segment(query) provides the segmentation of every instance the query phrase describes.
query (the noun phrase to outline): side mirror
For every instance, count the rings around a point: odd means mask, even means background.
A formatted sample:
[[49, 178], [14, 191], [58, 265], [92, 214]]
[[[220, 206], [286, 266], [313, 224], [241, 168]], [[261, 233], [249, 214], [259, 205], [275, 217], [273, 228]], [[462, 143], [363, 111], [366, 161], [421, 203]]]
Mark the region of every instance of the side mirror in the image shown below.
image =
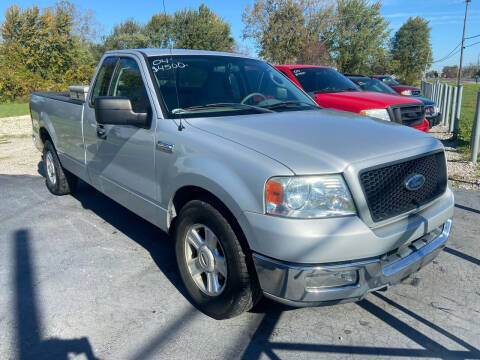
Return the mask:
[[139, 127], [147, 127], [149, 118], [149, 113], [137, 113], [133, 112], [131, 102], [127, 97], [119, 97], [101, 96], [96, 98], [95, 99], [95, 112], [96, 120], [99, 124], [110, 125], [131, 125]]

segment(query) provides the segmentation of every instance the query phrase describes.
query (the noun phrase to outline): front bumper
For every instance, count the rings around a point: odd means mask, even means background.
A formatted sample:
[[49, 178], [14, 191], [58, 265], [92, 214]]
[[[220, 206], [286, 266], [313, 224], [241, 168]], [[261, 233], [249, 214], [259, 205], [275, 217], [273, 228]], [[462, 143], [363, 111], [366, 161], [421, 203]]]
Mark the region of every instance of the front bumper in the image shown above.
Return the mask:
[[429, 132], [429, 121], [426, 119], [425, 118], [422, 124], [412, 126], [412, 128], [414, 128], [421, 131], [425, 132]]
[[[312, 306], [360, 300], [370, 292], [386, 288], [391, 285], [395, 284], [412, 274], [434, 259], [443, 248], [449, 235], [452, 222], [450, 218], [442, 225], [423, 236], [396, 250], [379, 257], [362, 261], [352, 262], [333, 265], [297, 265], [279, 261], [257, 254], [252, 254], [262, 290], [266, 296], [283, 303], [295, 306]], [[344, 286], [323, 288], [319, 286], [311, 286], [314, 277], [325, 278], [325, 274], [344, 273], [349, 271], [357, 273], [356, 283]]]

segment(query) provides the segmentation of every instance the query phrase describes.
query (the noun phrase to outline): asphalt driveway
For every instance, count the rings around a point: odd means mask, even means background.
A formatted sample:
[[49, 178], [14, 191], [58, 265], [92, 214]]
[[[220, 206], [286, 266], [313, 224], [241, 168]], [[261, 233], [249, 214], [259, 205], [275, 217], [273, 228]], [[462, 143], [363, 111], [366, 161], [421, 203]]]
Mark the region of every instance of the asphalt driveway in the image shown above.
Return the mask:
[[448, 246], [435, 261], [413, 277], [385, 292], [375, 293], [358, 303], [316, 308], [293, 309], [265, 300], [251, 312], [230, 320], [218, 321], [208, 318], [193, 307], [186, 297], [176, 270], [172, 246], [167, 236], [155, 227], [83, 183], [75, 196], [55, 197], [48, 192], [41, 177], [35, 176], [0, 175], [0, 359], [253, 359], [384, 358], [400, 357], [480, 359], [480, 191], [456, 191], [455, 221]]

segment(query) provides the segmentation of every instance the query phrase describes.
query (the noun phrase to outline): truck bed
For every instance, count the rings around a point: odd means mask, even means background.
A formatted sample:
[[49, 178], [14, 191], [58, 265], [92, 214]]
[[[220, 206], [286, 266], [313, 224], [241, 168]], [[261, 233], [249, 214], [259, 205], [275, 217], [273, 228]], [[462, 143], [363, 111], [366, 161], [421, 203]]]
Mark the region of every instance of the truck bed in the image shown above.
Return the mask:
[[79, 105], [83, 105], [84, 101], [77, 99], [72, 99], [69, 92], [33, 92], [32, 95], [34, 95], [47, 98], [70, 103]]

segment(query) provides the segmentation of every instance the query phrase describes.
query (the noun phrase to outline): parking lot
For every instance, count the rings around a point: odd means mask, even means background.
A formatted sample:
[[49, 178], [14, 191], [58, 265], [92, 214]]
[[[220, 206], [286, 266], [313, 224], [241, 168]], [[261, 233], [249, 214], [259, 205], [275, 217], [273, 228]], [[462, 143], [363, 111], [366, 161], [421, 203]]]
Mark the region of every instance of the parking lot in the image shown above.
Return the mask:
[[385, 292], [373, 293], [361, 302], [327, 307], [295, 309], [264, 300], [252, 311], [230, 320], [216, 321], [202, 314], [190, 304], [177, 274], [172, 244], [166, 234], [83, 183], [74, 196], [55, 197], [46, 190], [43, 177], [26, 175], [0, 175], [0, 359], [255, 359], [382, 358], [459, 358], [480, 359], [480, 192], [465, 190], [456, 191], [455, 221], [448, 246], [435, 261], [417, 274]]

